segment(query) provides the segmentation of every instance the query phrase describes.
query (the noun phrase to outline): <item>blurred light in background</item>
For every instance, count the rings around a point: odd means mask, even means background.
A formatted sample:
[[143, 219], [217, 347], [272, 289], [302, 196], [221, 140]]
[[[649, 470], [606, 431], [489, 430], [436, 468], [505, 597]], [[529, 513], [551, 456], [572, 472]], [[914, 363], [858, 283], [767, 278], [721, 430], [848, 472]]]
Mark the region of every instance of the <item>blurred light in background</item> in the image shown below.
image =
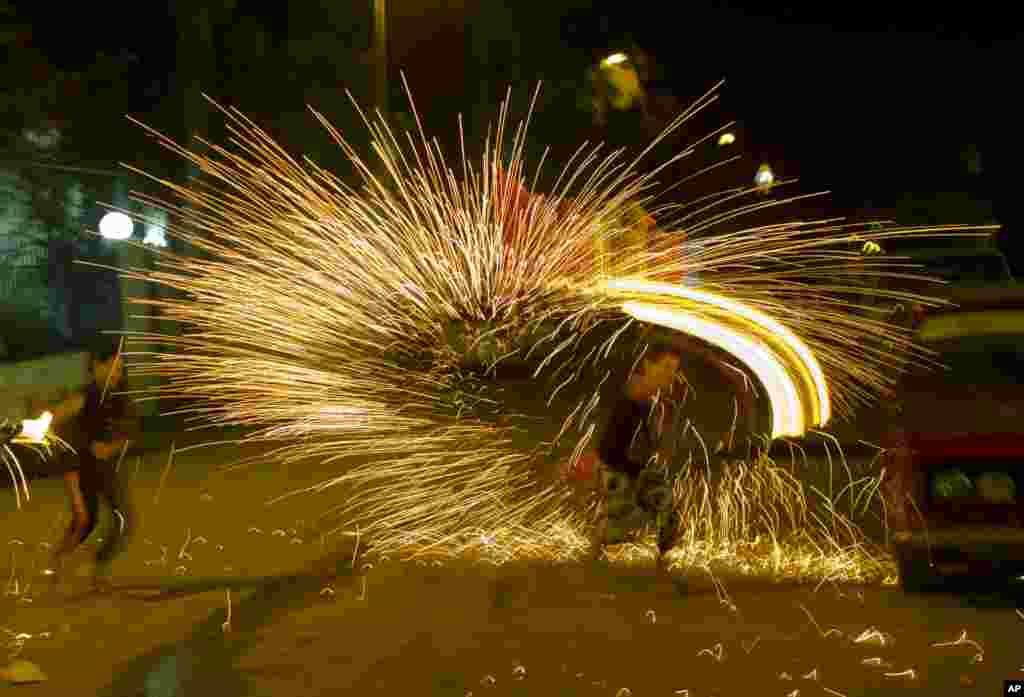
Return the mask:
[[148, 217], [149, 221], [147, 224], [143, 241], [144, 244], [165, 249], [168, 245], [166, 238], [166, 214], [162, 211], [155, 211]]
[[757, 171], [754, 181], [757, 186], [764, 190], [770, 189], [775, 183], [775, 176], [771, 168], [768, 164], [762, 164]]
[[612, 54], [602, 60], [600, 64], [604, 67], [619, 65], [628, 61], [628, 56], [622, 52]]
[[99, 230], [102, 237], [113, 240], [122, 240], [131, 238], [134, 226], [130, 217], [124, 213], [113, 211], [105, 214], [100, 221], [99, 226]]

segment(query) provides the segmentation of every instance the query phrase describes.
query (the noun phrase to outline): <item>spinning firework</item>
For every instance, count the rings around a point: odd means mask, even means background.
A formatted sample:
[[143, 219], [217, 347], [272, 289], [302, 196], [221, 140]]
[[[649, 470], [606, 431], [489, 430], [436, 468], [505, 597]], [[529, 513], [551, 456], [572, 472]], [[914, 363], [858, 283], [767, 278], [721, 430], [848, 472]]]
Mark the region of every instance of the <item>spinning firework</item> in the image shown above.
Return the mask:
[[[645, 346], [638, 324], [655, 323], [698, 336], [736, 354], [758, 377], [773, 404], [771, 436], [797, 435], [855, 407], [889, 386], [902, 366], [927, 359], [901, 329], [854, 314], [851, 298], [865, 294], [935, 304], [925, 297], [864, 287], [857, 279], [914, 274], [893, 258], [861, 257], [863, 243], [917, 235], [968, 234], [966, 228], [864, 229], [835, 220], [803, 221], [716, 233], [691, 255], [681, 242], [785, 200], [765, 201], [754, 188], [732, 190], [682, 206], [665, 202], [652, 209], [667, 230], [647, 245], [621, 244], [628, 209], [668, 200], [655, 188], [657, 174], [729, 128], [709, 134], [668, 162], [640, 171], [647, 149], [636, 160], [583, 147], [564, 165], [547, 197], [527, 192], [522, 155], [529, 116], [513, 133], [510, 161], [499, 161], [507, 141], [507, 102], [479, 163], [472, 163], [464, 147], [453, 168], [422, 131], [397, 137], [383, 121], [364, 118], [387, 176], [378, 176], [321, 114], [313, 112], [351, 161], [364, 183], [358, 190], [312, 163], [296, 161], [241, 113], [223, 108], [234, 147], [209, 144], [210, 156], [192, 152], [153, 131], [163, 145], [194, 163], [207, 179], [188, 188], [164, 181], [180, 203], [146, 200], [178, 218], [175, 236], [205, 252], [201, 259], [161, 252], [158, 271], [126, 270], [124, 274], [179, 290], [183, 297], [162, 301], [164, 318], [182, 324], [182, 335], [136, 335], [130, 342], [158, 344], [134, 371], [164, 378], [154, 397], [192, 399], [183, 409], [209, 425], [241, 424], [255, 429], [249, 439], [276, 443], [275, 457], [338, 462], [339, 474], [320, 487], [343, 486], [346, 502], [333, 511], [346, 528], [358, 527], [367, 545], [377, 550], [500, 547], [507, 556], [557, 546], [570, 552], [583, 541], [560, 487], [542, 483], [537, 463], [572, 431], [577, 458], [595, 430], [591, 418], [615, 365], [632, 366]], [[494, 378], [507, 364], [530, 370], [529, 396], [512, 399]], [[561, 427], [543, 445], [524, 436], [526, 417], [540, 417]], [[665, 136], [717, 99], [713, 89], [671, 124]], [[699, 272], [701, 289], [679, 287], [682, 272]]]

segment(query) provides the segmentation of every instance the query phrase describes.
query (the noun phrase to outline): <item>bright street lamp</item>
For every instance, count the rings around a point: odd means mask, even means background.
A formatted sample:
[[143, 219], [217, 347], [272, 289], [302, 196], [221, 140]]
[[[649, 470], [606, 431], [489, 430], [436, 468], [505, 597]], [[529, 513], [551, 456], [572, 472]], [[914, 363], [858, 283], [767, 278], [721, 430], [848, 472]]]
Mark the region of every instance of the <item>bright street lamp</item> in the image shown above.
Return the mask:
[[767, 164], [762, 164], [759, 168], [754, 179], [756, 185], [764, 191], [769, 190], [775, 183], [775, 177], [771, 167]]
[[604, 67], [608, 67], [618, 65], [626, 62], [629, 60], [626, 54], [619, 52], [610, 55], [602, 60], [600, 64]]
[[734, 143], [736, 139], [735, 135], [731, 132], [726, 132], [721, 135], [718, 140], [718, 146], [725, 146], [730, 145]]
[[99, 226], [99, 230], [102, 237], [112, 240], [122, 240], [130, 238], [132, 235], [134, 224], [129, 216], [121, 212], [113, 211], [105, 214], [100, 221]]

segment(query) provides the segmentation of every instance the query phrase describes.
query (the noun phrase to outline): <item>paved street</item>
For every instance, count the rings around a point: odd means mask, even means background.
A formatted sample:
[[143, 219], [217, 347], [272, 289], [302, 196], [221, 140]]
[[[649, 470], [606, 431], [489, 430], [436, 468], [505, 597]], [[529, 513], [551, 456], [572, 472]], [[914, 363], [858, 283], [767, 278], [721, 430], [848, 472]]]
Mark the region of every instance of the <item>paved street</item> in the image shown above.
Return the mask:
[[154, 451], [141, 460], [126, 460], [143, 515], [139, 536], [117, 567], [119, 591], [110, 596], [72, 599], [86, 581], [77, 578], [62, 595], [42, 586], [35, 572], [46, 558], [39, 544], [54, 540], [66, 517], [62, 491], [55, 481], [36, 481], [27, 508], [15, 512], [9, 489], [0, 500], [6, 553], [1, 571], [8, 592], [1, 602], [5, 640], [23, 642], [21, 656], [42, 666], [50, 681], [26, 689], [37, 695], [96, 694], [116, 695], [161, 694], [156, 684], [182, 683], [182, 694], [260, 695], [351, 694], [580, 694], [689, 695], [739, 695], [752, 688], [769, 695], [888, 695], [918, 685], [930, 694], [994, 694], [1003, 679], [1023, 674], [1024, 663], [1015, 647], [1024, 627], [1012, 592], [907, 596], [894, 588], [823, 585], [817, 589], [690, 572], [686, 589], [641, 567], [527, 564], [471, 566], [455, 561], [441, 565], [389, 562], [353, 570], [351, 540], [321, 541], [315, 515], [330, 503], [331, 492], [264, 506], [264, 501], [283, 487], [314, 483], [324, 475], [298, 465], [276, 473], [269, 465], [211, 476], [211, 463], [233, 461], [245, 452], [237, 447], [183, 452], [175, 457], [157, 503], [153, 503], [168, 454]]

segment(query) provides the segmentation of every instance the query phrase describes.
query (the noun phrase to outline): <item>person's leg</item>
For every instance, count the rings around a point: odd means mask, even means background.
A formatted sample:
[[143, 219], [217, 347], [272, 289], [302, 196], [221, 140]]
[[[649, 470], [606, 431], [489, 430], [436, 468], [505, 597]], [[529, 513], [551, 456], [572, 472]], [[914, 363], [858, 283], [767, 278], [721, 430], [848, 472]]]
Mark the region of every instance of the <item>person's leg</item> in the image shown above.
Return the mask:
[[681, 519], [677, 511], [672, 510], [658, 515], [657, 567], [660, 573], [668, 570], [667, 555], [675, 546], [678, 541], [681, 523]]
[[63, 570], [67, 558], [92, 532], [95, 528], [99, 505], [98, 493], [87, 477], [83, 480], [78, 471], [71, 471], [64, 475], [65, 488], [70, 502], [71, 512], [71, 521], [63, 539], [57, 547], [54, 554], [52, 574], [55, 581]]
[[637, 485], [638, 489], [637, 501], [654, 527], [657, 535], [656, 558], [656, 568], [660, 573], [668, 570], [666, 556], [677, 543], [681, 519], [675, 508], [672, 480], [665, 473], [651, 469], [644, 471], [638, 479]]
[[599, 560], [603, 554], [607, 542], [609, 519], [609, 508], [617, 481], [615, 472], [602, 465], [596, 473], [596, 489], [598, 513], [592, 532], [587, 559], [593, 561]]
[[605, 517], [602, 532], [603, 546], [624, 544], [632, 539], [642, 530], [646, 523], [646, 514], [638, 502], [636, 482], [632, 476], [623, 472], [609, 471], [606, 478]]
[[112, 465], [103, 471], [101, 494], [111, 509], [113, 521], [110, 529], [97, 553], [96, 577], [104, 581], [109, 577], [111, 564], [123, 551], [134, 530], [135, 522], [135, 511], [125, 479], [115, 472]]
[[590, 542], [590, 548], [587, 555], [587, 559], [591, 561], [599, 560], [603, 554], [607, 529], [607, 515], [602, 502], [602, 510], [599, 512], [597, 521], [595, 523]]

